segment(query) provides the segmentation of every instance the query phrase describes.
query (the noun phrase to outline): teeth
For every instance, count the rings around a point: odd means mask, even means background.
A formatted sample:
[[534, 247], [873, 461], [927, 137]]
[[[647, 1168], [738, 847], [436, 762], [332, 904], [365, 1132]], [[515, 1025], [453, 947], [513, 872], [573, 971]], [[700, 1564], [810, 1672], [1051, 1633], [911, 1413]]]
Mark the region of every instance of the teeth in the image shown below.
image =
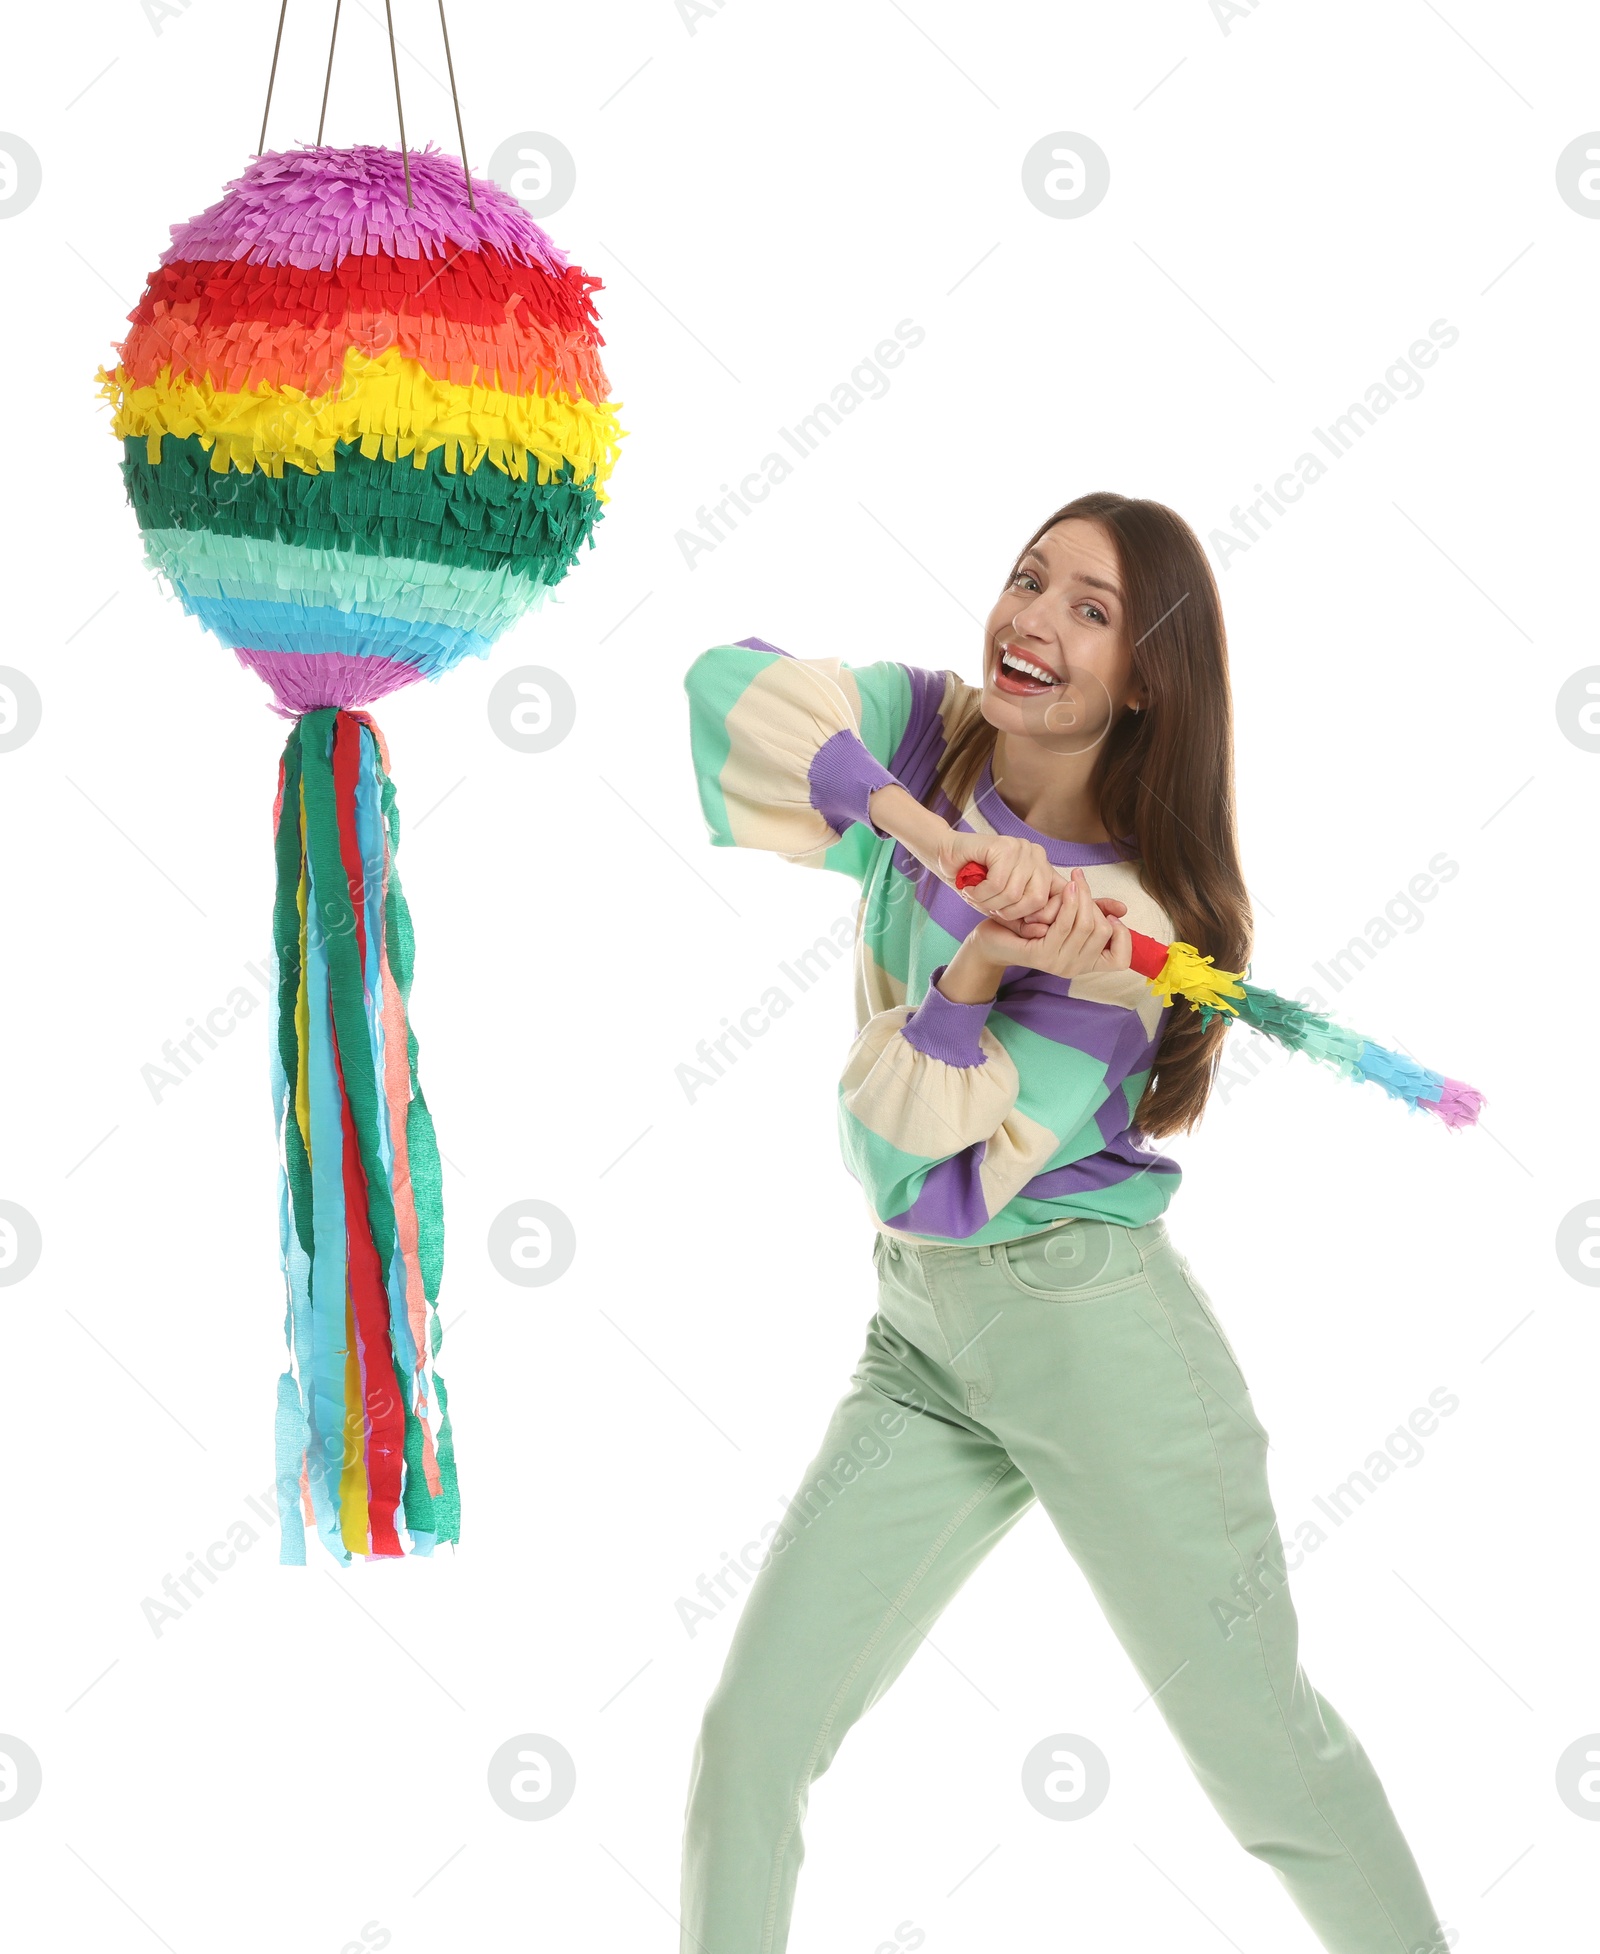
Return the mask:
[[1002, 654], [1002, 664], [1006, 667], [1043, 683], [1054, 685], [1059, 682], [1054, 674], [1032, 663], [1011, 648], [1004, 648]]

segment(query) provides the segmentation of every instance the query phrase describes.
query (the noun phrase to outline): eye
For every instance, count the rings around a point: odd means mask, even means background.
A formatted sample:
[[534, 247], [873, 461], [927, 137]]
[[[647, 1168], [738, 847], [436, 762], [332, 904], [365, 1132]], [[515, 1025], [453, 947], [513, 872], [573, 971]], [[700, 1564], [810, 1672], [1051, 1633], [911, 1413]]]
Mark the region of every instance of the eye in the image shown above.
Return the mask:
[[1029, 570], [1019, 570], [1013, 577], [1008, 587], [1012, 588], [1024, 583], [1030, 584], [1035, 590], [1041, 587], [1035, 574]]
[[1109, 618], [1102, 608], [1097, 604], [1091, 601], [1087, 601], [1080, 608], [1093, 612], [1100, 624], [1109, 624]]

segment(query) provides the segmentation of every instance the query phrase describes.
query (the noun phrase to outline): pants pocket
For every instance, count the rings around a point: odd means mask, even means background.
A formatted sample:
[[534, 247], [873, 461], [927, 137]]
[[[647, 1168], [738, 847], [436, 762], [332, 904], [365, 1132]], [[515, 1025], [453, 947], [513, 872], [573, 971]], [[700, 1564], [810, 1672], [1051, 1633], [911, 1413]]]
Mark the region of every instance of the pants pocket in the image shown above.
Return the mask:
[[1177, 1259], [1179, 1273], [1185, 1287], [1243, 1380], [1243, 1372], [1236, 1353], [1207, 1294], [1196, 1278], [1186, 1258], [1180, 1254]]
[[1204, 1288], [1195, 1278], [1185, 1258], [1177, 1254], [1173, 1274], [1191, 1300], [1198, 1315], [1209, 1328], [1238, 1381], [1237, 1393], [1226, 1387], [1222, 1380], [1212, 1377], [1209, 1384], [1264, 1444], [1270, 1444], [1270, 1436], [1256, 1413], [1248, 1382], [1231, 1343]]
[[1201, 1385], [1223, 1403], [1265, 1444], [1271, 1439], [1256, 1413], [1248, 1382], [1235, 1351], [1205, 1289], [1197, 1279], [1187, 1259], [1169, 1240], [1147, 1254], [1147, 1272], [1157, 1295], [1163, 1298], [1182, 1354]]
[[1144, 1285], [1143, 1261], [1129, 1229], [1121, 1224], [1088, 1220], [994, 1244], [995, 1261], [1011, 1287], [1034, 1299], [1064, 1303], [1096, 1301]]

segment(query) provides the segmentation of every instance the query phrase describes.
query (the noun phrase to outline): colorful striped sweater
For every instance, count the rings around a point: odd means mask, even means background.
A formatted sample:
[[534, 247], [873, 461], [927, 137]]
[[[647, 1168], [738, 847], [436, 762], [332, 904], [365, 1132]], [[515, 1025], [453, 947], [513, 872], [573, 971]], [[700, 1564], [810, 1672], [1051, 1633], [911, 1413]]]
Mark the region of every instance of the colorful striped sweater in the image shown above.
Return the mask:
[[[714, 845], [753, 847], [853, 876], [862, 890], [856, 930], [856, 1036], [838, 1089], [842, 1152], [882, 1232], [911, 1239], [977, 1244], [1021, 1237], [1083, 1215], [1137, 1225], [1163, 1212], [1182, 1178], [1176, 1163], [1148, 1149], [1132, 1122], [1168, 1014], [1140, 976], [1128, 971], [1067, 980], [1013, 965], [991, 1005], [947, 1001], [935, 981], [980, 915], [870, 820], [869, 794], [896, 781], [926, 803], [946, 743], [979, 708], [981, 692], [955, 675], [885, 662], [853, 668], [833, 659], [799, 660], [756, 638], [703, 652], [686, 675], [699, 796]], [[963, 831], [1014, 834], [1040, 843], [1057, 867], [1081, 866], [1093, 895], [1122, 899], [1129, 925], [1166, 942], [1174, 929], [1118, 845], [1070, 843], [1030, 830], [999, 797], [987, 765], [959, 819], [942, 799], [937, 810]]]

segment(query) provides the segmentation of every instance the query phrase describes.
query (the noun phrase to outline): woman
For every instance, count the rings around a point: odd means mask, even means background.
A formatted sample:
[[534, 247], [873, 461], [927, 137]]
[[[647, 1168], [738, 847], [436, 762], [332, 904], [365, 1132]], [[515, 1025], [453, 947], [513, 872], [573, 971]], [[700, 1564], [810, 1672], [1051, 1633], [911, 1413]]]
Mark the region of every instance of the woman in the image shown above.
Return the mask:
[[[748, 1597], [697, 1746], [686, 1825], [682, 1946], [686, 1954], [779, 1954], [786, 1944], [808, 1791], [855, 1720], [889, 1686], [964, 1580], [1037, 1497], [1082, 1570], [1209, 1797], [1244, 1848], [1273, 1867], [1325, 1947], [1339, 1954], [1429, 1954], [1447, 1941], [1366, 1752], [1304, 1675], [1265, 1466], [1267, 1440], [1227, 1340], [1162, 1219], [1181, 1173], [1144, 1141], [1194, 1126], [1204, 1107], [1226, 1027], [1161, 1004], [1130, 967], [1130, 928], [1195, 944], [1229, 970], [1246, 968], [1252, 930], [1236, 844], [1226, 640], [1215, 583], [1192, 530], [1161, 504], [1094, 493], [1059, 509], [1031, 539], [985, 623], [981, 687], [893, 662], [798, 661], [756, 639], [706, 652], [687, 674], [698, 785], [713, 839], [844, 871], [860, 880], [856, 1037], [839, 1090], [844, 1154], [875, 1215], [879, 1303], [859, 1366]], [[961, 894], [955, 878], [972, 861], [985, 876]]]

